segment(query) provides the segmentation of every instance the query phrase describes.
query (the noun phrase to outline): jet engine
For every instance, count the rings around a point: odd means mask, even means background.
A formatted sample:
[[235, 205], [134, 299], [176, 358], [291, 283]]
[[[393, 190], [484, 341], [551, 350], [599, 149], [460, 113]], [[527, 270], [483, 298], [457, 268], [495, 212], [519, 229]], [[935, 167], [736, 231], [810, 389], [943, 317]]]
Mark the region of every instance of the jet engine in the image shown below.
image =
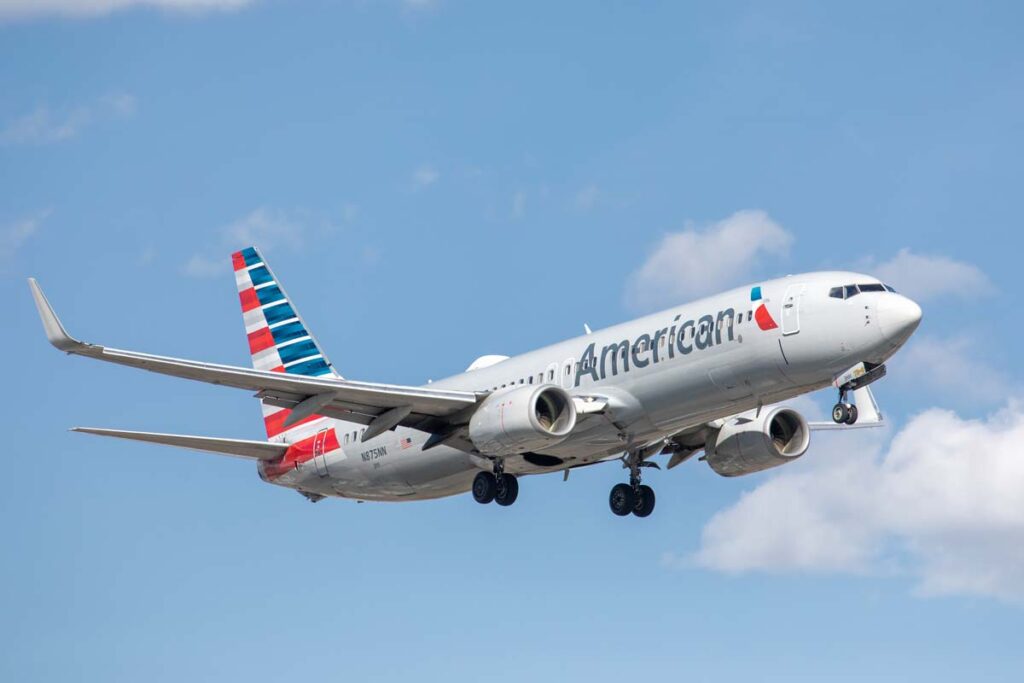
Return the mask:
[[569, 436], [576, 423], [576, 410], [571, 396], [563, 389], [554, 385], [522, 385], [494, 392], [484, 400], [470, 419], [469, 428], [470, 439], [481, 453], [501, 456], [541, 450], [559, 443]]
[[720, 475], [730, 477], [750, 474], [788, 463], [802, 456], [809, 448], [810, 432], [807, 420], [799, 413], [789, 408], [776, 408], [769, 411], [763, 411], [760, 417], [743, 417], [733, 418], [708, 438], [705, 459], [713, 470]]

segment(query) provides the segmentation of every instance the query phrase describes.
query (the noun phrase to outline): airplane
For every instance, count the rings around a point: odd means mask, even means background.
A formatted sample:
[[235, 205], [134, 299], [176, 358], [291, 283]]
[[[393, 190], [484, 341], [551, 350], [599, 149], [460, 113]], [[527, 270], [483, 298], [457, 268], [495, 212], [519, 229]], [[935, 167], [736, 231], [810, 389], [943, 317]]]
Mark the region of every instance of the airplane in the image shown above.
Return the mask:
[[[296, 490], [312, 502], [333, 496], [364, 501], [428, 500], [470, 492], [477, 503], [510, 506], [517, 500], [520, 476], [572, 470], [605, 462], [620, 462], [629, 479], [612, 487], [608, 503], [614, 515], [648, 517], [655, 507], [655, 491], [641, 480], [645, 468], [661, 468], [653, 458], [665, 454], [669, 470], [697, 455], [722, 477], [744, 476], [793, 462], [808, 452], [811, 430], [880, 426], [884, 421], [868, 385], [886, 375], [885, 362], [905, 344], [922, 321], [921, 307], [876, 278], [854, 272], [813, 272], [749, 285], [593, 332], [517, 356], [483, 355], [460, 374], [417, 387], [346, 380], [335, 369], [259, 251], [251, 246], [231, 255], [253, 368], [246, 368], [138, 353], [79, 341], [68, 334], [34, 278], [28, 281], [49, 342], [60, 351], [167, 375], [255, 392], [262, 409], [266, 441], [78, 427], [74, 431], [254, 459], [261, 480]], [[799, 411], [777, 404], [831, 386], [839, 392], [830, 422], [809, 422]]]

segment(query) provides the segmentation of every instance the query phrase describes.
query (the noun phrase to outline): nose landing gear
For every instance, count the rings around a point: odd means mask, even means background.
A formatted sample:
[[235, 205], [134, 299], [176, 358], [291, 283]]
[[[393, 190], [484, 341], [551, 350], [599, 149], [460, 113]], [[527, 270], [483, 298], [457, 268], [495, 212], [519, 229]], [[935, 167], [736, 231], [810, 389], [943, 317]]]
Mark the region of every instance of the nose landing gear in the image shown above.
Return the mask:
[[472, 493], [475, 500], [481, 504], [496, 502], [501, 506], [510, 506], [517, 500], [519, 489], [517, 478], [513, 475], [504, 473], [502, 461], [495, 461], [494, 472], [480, 472], [475, 476], [472, 486]]
[[847, 392], [841, 389], [838, 403], [833, 407], [832, 414], [833, 421], [838, 424], [843, 424], [852, 425], [856, 423], [858, 418], [858, 410], [856, 405], [852, 404], [847, 401]]
[[611, 490], [609, 497], [609, 505], [614, 515], [621, 516], [626, 516], [631, 513], [638, 517], [647, 517], [653, 512], [655, 505], [655, 494], [652, 488], [641, 483], [641, 467], [657, 467], [656, 463], [648, 463], [643, 461], [640, 453], [629, 453], [624, 459], [624, 466], [630, 470], [630, 482], [617, 484]]

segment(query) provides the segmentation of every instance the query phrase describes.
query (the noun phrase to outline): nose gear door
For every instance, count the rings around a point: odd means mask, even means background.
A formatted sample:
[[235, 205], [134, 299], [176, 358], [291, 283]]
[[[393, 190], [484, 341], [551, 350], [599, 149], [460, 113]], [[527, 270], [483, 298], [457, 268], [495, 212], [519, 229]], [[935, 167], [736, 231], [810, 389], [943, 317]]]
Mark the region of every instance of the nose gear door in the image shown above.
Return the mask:
[[782, 312], [782, 335], [787, 336], [799, 333], [800, 329], [800, 311], [805, 285], [801, 284], [795, 284], [789, 286], [786, 291], [783, 299]]

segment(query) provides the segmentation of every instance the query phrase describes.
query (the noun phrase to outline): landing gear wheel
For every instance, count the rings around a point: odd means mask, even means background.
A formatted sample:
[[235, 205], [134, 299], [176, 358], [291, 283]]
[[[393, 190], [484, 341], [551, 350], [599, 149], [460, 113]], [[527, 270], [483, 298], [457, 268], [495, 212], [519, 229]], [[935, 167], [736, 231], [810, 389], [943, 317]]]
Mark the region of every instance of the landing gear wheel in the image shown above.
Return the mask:
[[646, 485], [640, 485], [635, 495], [635, 504], [632, 513], [637, 517], [643, 518], [648, 516], [653, 512], [655, 505], [655, 494], [652, 488]]
[[835, 423], [840, 424], [846, 424], [850, 418], [850, 412], [848, 404], [840, 402], [835, 405], [832, 411], [832, 418]]
[[633, 512], [636, 506], [636, 495], [632, 487], [629, 484], [621, 483], [614, 486], [611, 490], [609, 498], [609, 504], [613, 513], [618, 516], [625, 516]]
[[518, 495], [519, 489], [517, 478], [513, 475], [507, 474], [501, 474], [497, 479], [497, 490], [494, 499], [497, 504], [503, 506], [511, 506], [516, 500]]
[[858, 410], [856, 406], [857, 405], [847, 404], [847, 408], [848, 414], [845, 424], [852, 425], [856, 423], [858, 418]]
[[489, 472], [480, 472], [474, 477], [472, 488], [472, 493], [475, 500], [481, 504], [488, 504], [494, 500], [498, 489], [498, 483], [495, 475]]

